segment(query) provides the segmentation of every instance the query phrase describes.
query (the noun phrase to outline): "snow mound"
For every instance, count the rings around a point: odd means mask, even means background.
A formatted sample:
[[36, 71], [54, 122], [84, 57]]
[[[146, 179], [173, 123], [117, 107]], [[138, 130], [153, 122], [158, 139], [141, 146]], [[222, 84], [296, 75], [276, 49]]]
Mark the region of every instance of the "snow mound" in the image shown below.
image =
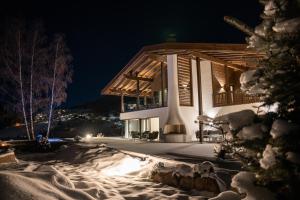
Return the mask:
[[272, 28], [275, 32], [282, 33], [292, 33], [296, 31], [300, 32], [299, 31], [300, 27], [300, 17], [296, 18], [295, 18], [287, 20], [281, 22], [277, 22]]
[[9, 152], [0, 154], [0, 164], [7, 163], [17, 163], [18, 161], [15, 156], [14, 152], [12, 151]]
[[232, 180], [231, 186], [237, 189], [239, 193], [246, 193], [246, 197], [242, 200], [256, 200], [260, 199], [267, 200], [275, 200], [275, 198], [274, 194], [267, 190], [267, 189], [254, 185], [255, 179], [255, 174], [250, 172], [246, 172], [242, 171], [244, 172], [240, 172], [233, 177]]
[[270, 134], [272, 135], [273, 139], [275, 139], [282, 136], [287, 134], [293, 130], [297, 128], [293, 125], [294, 124], [288, 123], [288, 122], [284, 120], [279, 119], [274, 122], [273, 121], [272, 128]]
[[247, 140], [262, 139], [264, 135], [264, 131], [265, 133], [267, 130], [266, 126], [265, 126], [261, 124], [252, 124], [254, 125], [244, 127], [237, 135], [238, 138], [240, 139]]
[[0, 186], [1, 188], [0, 199], [21, 199], [25, 200], [40, 199], [46, 200], [61, 199], [74, 199], [91, 200], [95, 198], [86, 193], [82, 191], [75, 189], [73, 185], [70, 180], [51, 167], [44, 167], [35, 172], [7, 172], [9, 171], [0, 172]]
[[293, 163], [298, 164], [300, 164], [300, 155], [298, 153], [292, 152], [287, 152], [286, 155], [287, 160], [288, 160]]
[[240, 129], [245, 126], [249, 125], [253, 123], [255, 117], [255, 113], [251, 110], [242, 110], [242, 111], [231, 113], [216, 118], [215, 120], [224, 121], [229, 123], [229, 128], [232, 130], [236, 130]]
[[215, 197], [208, 199], [211, 200], [241, 200], [241, 196], [238, 194], [232, 191], [225, 191], [221, 193]]

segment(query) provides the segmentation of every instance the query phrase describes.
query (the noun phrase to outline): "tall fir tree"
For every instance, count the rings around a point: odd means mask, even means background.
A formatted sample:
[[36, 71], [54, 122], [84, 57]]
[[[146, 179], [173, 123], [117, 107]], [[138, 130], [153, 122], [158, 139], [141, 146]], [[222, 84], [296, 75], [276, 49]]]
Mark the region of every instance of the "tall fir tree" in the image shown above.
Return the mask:
[[276, 107], [276, 112], [268, 112], [261, 115], [253, 115], [248, 123], [230, 130], [230, 140], [229, 144], [230, 148], [244, 163], [244, 168], [255, 173], [256, 180], [256, 184], [262, 186], [266, 187], [275, 193], [279, 199], [293, 199], [297, 197], [297, 189], [300, 183], [300, 130], [299, 126], [300, 122], [300, 59], [299, 55], [300, 49], [300, 2], [296, 0], [263, 0], [259, 1], [264, 5], [264, 10], [261, 15], [262, 21], [254, 30], [242, 22], [232, 17], [224, 17], [225, 21], [249, 35], [247, 39], [250, 48], [254, 49], [266, 56], [258, 62], [258, 66], [256, 70], [244, 73], [241, 78], [242, 82], [242, 89], [249, 93], [260, 93], [265, 107]]

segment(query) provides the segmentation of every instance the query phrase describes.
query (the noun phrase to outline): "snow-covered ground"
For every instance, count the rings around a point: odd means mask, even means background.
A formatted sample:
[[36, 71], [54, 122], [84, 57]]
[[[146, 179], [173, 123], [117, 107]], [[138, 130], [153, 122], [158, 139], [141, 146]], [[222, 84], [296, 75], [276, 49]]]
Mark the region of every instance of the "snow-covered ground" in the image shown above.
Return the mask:
[[[150, 156], [142, 154], [134, 155], [125, 153], [115, 149], [89, 143], [74, 145], [60, 149], [58, 152], [46, 154], [17, 154], [20, 163], [15, 164], [4, 164], [0, 165], [0, 199], [41, 199], [45, 200], [60, 199], [206, 199], [213, 194], [203, 191], [193, 191], [187, 192], [179, 189], [150, 181], [148, 177], [153, 167], [159, 160], [168, 163], [178, 163], [178, 162]], [[146, 143], [144, 144], [136, 143], [140, 145], [138, 152], [145, 153], [162, 154], [170, 151], [175, 153], [177, 148], [182, 148], [181, 152], [186, 153], [192, 149], [195, 144], [176, 144], [177, 146], [173, 146], [170, 144], [161, 144], [160, 149], [156, 144]], [[133, 147], [126, 142], [117, 139], [114, 144], [110, 142], [109, 146], [118, 145], [121, 149], [128, 150]], [[210, 152], [207, 148], [203, 148], [203, 152], [207, 157]], [[148, 159], [140, 159], [146, 157]]]
[[210, 159], [215, 157], [214, 148], [216, 144], [211, 143], [201, 144], [196, 142], [192, 143], [169, 143], [147, 142], [138, 140], [126, 139], [115, 137], [107, 137], [97, 138], [96, 137], [85, 140], [85, 142], [91, 144], [104, 143], [111, 147], [123, 150], [129, 151], [146, 154], [157, 155], [175, 154], [187, 156], [193, 156], [197, 157], [210, 158]]

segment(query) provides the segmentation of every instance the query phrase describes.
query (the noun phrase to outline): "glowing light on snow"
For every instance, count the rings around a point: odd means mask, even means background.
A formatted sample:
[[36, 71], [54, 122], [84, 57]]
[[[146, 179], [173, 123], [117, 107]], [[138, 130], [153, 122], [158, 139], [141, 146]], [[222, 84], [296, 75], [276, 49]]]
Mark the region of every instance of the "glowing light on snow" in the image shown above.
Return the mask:
[[89, 139], [93, 136], [90, 134], [86, 134], [85, 138], [88, 139]]
[[123, 176], [130, 173], [135, 172], [139, 170], [149, 162], [147, 160], [143, 161], [137, 158], [127, 157], [126, 157], [117, 165], [106, 168], [101, 172], [108, 176]]
[[208, 112], [207, 111], [207, 116], [211, 118], [214, 118], [216, 116], [216, 112], [218, 111], [212, 110]]

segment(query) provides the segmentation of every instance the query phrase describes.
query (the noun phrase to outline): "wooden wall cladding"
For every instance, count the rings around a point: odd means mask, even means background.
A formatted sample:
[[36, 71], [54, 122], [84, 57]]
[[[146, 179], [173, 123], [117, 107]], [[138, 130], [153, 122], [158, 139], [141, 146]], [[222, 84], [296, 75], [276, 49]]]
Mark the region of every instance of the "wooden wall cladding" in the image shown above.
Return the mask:
[[177, 58], [178, 80], [179, 98], [180, 106], [193, 106], [192, 83], [191, 64], [191, 59], [187, 57], [178, 56]]

